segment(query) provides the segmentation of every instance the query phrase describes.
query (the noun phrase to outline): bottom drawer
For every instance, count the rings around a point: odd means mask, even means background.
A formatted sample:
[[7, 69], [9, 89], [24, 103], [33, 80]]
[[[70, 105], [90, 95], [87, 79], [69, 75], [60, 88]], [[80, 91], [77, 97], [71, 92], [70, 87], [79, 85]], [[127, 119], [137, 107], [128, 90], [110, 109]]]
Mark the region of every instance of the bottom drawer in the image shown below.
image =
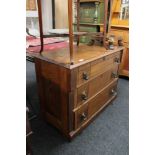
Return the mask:
[[88, 118], [88, 104], [83, 105], [80, 109], [78, 109], [75, 113], [75, 129], [79, 128]]
[[117, 81], [119, 80], [115, 80], [115, 81], [111, 83], [102, 91], [92, 99], [83, 105], [79, 109], [75, 111], [75, 129], [79, 128], [82, 124], [86, 121], [94, 114], [98, 111], [104, 106], [106, 102], [117, 95]]
[[115, 97], [117, 94], [117, 81], [116, 81], [112, 83], [108, 86], [100, 93], [91, 100], [89, 101], [88, 106], [88, 117], [90, 117], [99, 110], [101, 109], [99, 108], [102, 108], [107, 101], [113, 97]]

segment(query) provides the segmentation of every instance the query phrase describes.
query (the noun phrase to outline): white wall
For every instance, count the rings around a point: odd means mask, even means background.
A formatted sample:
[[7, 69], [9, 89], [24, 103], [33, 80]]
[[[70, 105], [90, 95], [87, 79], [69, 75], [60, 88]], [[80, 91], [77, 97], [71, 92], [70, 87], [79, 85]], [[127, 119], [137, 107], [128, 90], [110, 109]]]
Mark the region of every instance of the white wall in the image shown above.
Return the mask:
[[49, 29], [52, 29], [53, 26], [52, 21], [52, 0], [42, 0], [42, 8], [43, 22], [43, 26], [44, 30], [43, 28], [44, 33], [48, 32]]

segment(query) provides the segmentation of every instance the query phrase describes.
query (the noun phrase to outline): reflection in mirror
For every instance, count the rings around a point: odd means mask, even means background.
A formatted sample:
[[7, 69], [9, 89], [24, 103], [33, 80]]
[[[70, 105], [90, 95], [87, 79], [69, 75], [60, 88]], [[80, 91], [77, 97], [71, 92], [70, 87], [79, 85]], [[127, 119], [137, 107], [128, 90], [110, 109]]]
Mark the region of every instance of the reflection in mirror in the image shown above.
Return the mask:
[[129, 19], [129, 0], [122, 0], [121, 7], [120, 16], [120, 20], [124, 20]]
[[37, 1], [35, 0], [26, 0], [26, 22], [27, 34], [28, 32], [30, 36], [31, 35], [39, 37], [40, 33], [39, 35], [39, 27], [38, 14]]
[[26, 0], [26, 49], [27, 53], [30, 53], [36, 51], [34, 52], [39, 52], [41, 48], [40, 43], [41, 45], [40, 41], [40, 37], [39, 24], [38, 9], [37, 0]]

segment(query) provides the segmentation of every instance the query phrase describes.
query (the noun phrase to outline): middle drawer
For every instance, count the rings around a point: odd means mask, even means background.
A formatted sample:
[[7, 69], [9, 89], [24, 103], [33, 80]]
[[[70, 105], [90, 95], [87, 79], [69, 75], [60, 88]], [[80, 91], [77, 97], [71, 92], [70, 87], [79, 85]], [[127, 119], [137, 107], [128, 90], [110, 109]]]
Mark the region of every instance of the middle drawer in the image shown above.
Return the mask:
[[77, 93], [75, 93], [75, 108], [79, 106], [88, 100], [96, 94], [101, 90], [113, 80], [116, 78], [118, 78], [118, 65], [113, 65], [109, 70], [98, 76], [94, 79], [90, 80], [89, 82], [83, 85], [78, 88], [77, 89]]

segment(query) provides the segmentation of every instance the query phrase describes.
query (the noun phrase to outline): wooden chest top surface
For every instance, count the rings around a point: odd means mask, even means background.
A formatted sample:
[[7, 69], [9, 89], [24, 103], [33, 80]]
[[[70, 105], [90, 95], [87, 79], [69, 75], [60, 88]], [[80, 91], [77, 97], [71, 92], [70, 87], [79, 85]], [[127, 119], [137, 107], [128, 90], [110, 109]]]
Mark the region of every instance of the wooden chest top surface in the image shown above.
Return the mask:
[[43, 60], [56, 64], [60, 65], [66, 67], [64, 68], [72, 69], [76, 67], [78, 67], [82, 65], [90, 62], [100, 58], [114, 53], [124, 49], [124, 47], [115, 47], [115, 49], [113, 50], [107, 50], [103, 47], [97, 46], [93, 46], [82, 45], [74, 47], [74, 64], [72, 65], [70, 65], [70, 61], [69, 48], [63, 48], [50, 51], [52, 52], [46, 51], [44, 51], [40, 54], [42, 55], [37, 55], [36, 57]]

